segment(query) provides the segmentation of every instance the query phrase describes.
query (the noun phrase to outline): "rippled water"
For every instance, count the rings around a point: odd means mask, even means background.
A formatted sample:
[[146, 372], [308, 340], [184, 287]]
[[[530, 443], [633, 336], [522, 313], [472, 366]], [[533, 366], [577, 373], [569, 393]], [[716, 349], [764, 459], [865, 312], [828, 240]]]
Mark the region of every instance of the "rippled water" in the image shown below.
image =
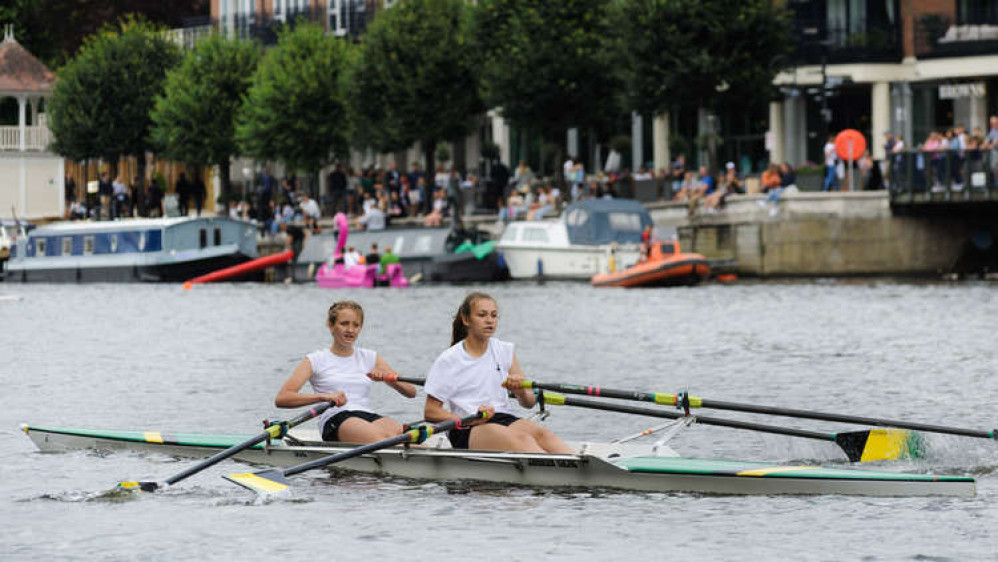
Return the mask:
[[[323, 314], [333, 299], [348, 296], [364, 303], [368, 322], [360, 344], [380, 351], [399, 372], [419, 377], [448, 342], [450, 318], [468, 288], [422, 287], [402, 291], [334, 292], [307, 286], [218, 285], [184, 292], [175, 286], [139, 285], [43, 286], [0, 285], [0, 293], [24, 296], [20, 302], [0, 302], [0, 384], [0, 559], [300, 559], [347, 560], [465, 558], [492, 560], [631, 559], [994, 559], [998, 550], [998, 443], [953, 437], [931, 437], [929, 457], [903, 466], [908, 470], [977, 475], [976, 498], [730, 497], [512, 488], [315, 473], [296, 477], [291, 498], [263, 502], [218, 477], [246, 465], [228, 461], [160, 495], [106, 493], [120, 479], [164, 479], [191, 461], [124, 453], [101, 457], [94, 453], [41, 454], [17, 428], [18, 423], [80, 427], [245, 433], [256, 431], [262, 418], [289, 417], [271, 406], [276, 390], [304, 353], [329, 344]], [[671, 392], [686, 389], [700, 396], [988, 429], [998, 425], [996, 284], [921, 285], [863, 281], [736, 285], [648, 291], [596, 290], [582, 284], [512, 285], [487, 288], [500, 300], [502, 338], [516, 342], [520, 360], [531, 379]], [[844, 462], [833, 445], [696, 425], [673, 439], [672, 446], [685, 455], [750, 459]], [[607, 413], [560, 408], [547, 423], [569, 439], [610, 439], [649, 427], [656, 422]], [[382, 411], [405, 421], [418, 418], [423, 397], [408, 402], [381, 387], [373, 398]], [[803, 421], [796, 426], [834, 431], [843, 426]]]

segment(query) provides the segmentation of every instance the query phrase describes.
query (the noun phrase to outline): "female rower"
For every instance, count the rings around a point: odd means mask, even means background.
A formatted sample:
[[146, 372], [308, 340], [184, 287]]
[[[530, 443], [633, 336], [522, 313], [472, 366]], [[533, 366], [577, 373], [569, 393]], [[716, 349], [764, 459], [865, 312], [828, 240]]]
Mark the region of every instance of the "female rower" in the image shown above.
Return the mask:
[[[274, 405], [283, 408], [295, 408], [321, 402], [333, 402], [334, 406], [319, 416], [318, 421], [323, 440], [357, 443], [368, 443], [382, 440], [402, 433], [402, 425], [397, 421], [374, 413], [369, 404], [371, 381], [382, 381], [404, 396], [412, 399], [417, 393], [411, 384], [391, 380], [398, 375], [381, 356], [370, 350], [354, 346], [363, 326], [364, 313], [362, 307], [354, 301], [338, 301], [329, 308], [326, 324], [333, 338], [332, 347], [310, 353], [299, 364], [277, 394]], [[310, 382], [315, 394], [305, 394], [300, 392], [306, 381]]]
[[467, 296], [454, 318], [451, 346], [436, 359], [426, 378], [425, 389], [427, 396], [423, 418], [434, 423], [468, 416], [482, 410], [490, 412], [489, 418], [475, 423], [469, 428], [449, 430], [448, 436], [453, 447], [458, 449], [503, 450], [572, 454], [573, 450], [551, 431], [526, 419], [521, 419], [514, 415], [507, 390], [516, 397], [522, 407], [531, 408], [535, 403], [534, 392], [521, 387], [525, 377], [514, 353], [514, 345], [492, 337], [497, 327], [498, 313], [496, 301], [487, 294], [475, 292]]

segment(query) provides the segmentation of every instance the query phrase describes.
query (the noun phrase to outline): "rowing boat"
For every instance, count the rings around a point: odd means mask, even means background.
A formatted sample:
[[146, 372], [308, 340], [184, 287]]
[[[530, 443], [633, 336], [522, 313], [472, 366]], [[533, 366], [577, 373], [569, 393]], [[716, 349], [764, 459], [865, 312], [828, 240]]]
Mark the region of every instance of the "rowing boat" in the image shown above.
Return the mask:
[[[436, 435], [422, 447], [390, 447], [344, 461], [335, 466], [351, 471], [427, 480], [470, 480], [522, 486], [599, 488], [654, 492], [677, 492], [736, 495], [781, 494], [831, 494], [881, 496], [974, 496], [976, 483], [973, 477], [906, 473], [747, 461], [685, 458], [663, 445], [654, 447], [623, 443], [572, 443], [578, 454], [547, 454], [450, 449], [446, 439]], [[157, 453], [189, 458], [205, 458], [248, 439], [249, 435], [183, 433], [55, 428], [24, 425], [20, 426], [43, 453], [87, 449]], [[294, 429], [282, 440], [254, 446], [234, 455], [234, 459], [256, 464], [285, 467], [353, 449], [353, 445], [322, 442], [316, 430]]]

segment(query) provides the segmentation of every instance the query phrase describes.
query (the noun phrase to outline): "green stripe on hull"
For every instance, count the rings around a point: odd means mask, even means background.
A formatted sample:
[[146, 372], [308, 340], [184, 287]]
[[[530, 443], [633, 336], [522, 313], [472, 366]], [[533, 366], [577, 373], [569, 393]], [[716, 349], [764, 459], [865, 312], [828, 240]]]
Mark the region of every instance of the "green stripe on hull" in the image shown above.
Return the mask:
[[[219, 448], [228, 448], [245, 441], [253, 436], [248, 434], [208, 434], [118, 430], [96, 430], [27, 426], [27, 432], [35, 431], [47, 433], [96, 438], [117, 441], [172, 445]], [[259, 444], [251, 447], [253, 449], [262, 449], [263, 445]], [[151, 434], [158, 436], [161, 440], [150, 439]]]
[[734, 476], [748, 478], [795, 478], [821, 480], [825, 479], [842, 480], [911, 481], [922, 482], [974, 482], [972, 477], [881, 472], [858, 469], [839, 469], [810, 466], [788, 465], [777, 463], [666, 457], [635, 457], [614, 462], [619, 466], [635, 473], [684, 474], [718, 476]]

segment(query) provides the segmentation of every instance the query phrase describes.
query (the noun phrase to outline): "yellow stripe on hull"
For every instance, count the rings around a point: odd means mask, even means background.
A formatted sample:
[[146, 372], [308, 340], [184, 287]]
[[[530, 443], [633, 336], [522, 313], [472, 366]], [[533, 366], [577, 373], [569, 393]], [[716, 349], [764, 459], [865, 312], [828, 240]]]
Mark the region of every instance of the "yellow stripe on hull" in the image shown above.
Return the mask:
[[158, 443], [162, 444], [163, 440], [162, 436], [160, 432], [143, 432], [143, 436], [146, 442], [154, 443]]

